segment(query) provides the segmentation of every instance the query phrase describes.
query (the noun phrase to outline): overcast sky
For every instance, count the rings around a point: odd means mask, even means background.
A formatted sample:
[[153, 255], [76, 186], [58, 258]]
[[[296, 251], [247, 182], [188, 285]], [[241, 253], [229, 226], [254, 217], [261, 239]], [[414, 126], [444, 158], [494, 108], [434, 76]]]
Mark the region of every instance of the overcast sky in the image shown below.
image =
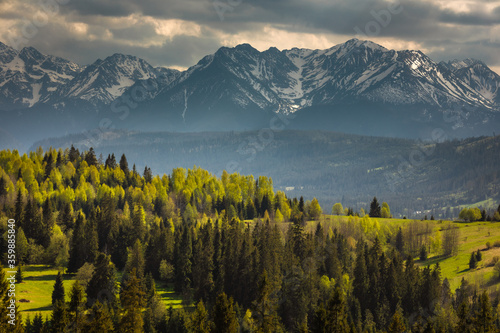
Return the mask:
[[413, 0], [390, 1], [376, 0], [132, 0], [0, 0], [0, 41], [19, 49], [25, 46], [33, 46], [43, 53], [57, 55], [82, 64], [88, 64], [117, 52], [135, 55], [145, 59], [153, 65], [173, 67], [182, 69], [193, 65], [205, 55], [213, 53], [220, 47], [248, 43], [261, 51], [273, 46], [281, 50], [294, 47], [313, 48], [328, 48], [352, 38], [369, 39], [391, 49], [419, 49], [436, 61], [456, 59], [475, 58], [482, 60], [500, 74], [500, 0], [455, 1]]

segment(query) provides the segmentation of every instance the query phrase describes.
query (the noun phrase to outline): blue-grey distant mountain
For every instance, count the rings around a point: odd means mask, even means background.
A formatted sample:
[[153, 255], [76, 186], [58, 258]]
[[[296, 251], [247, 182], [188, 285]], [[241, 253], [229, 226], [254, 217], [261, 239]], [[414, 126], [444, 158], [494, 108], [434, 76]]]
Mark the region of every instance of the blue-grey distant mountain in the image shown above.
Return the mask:
[[431, 131], [437, 128], [447, 129], [450, 136], [462, 137], [470, 135], [489, 134], [500, 124], [499, 76], [480, 61], [470, 60], [436, 63], [420, 51], [401, 51], [389, 50], [372, 42], [353, 39], [325, 50], [293, 49], [280, 51], [274, 47], [262, 52], [245, 43], [232, 48], [223, 47], [183, 72], [152, 66], [144, 60], [131, 56], [116, 54], [84, 67], [60, 58], [43, 55], [31, 47], [18, 51], [0, 43], [0, 113], [10, 124], [0, 129], [0, 138], [10, 136], [35, 122], [39, 128], [29, 130], [28, 135], [35, 139], [91, 129], [105, 124], [114, 128], [146, 130], [194, 131], [249, 130], [270, 127], [270, 119], [279, 114], [290, 118], [286, 123], [289, 128], [331, 130], [374, 135], [429, 138]]

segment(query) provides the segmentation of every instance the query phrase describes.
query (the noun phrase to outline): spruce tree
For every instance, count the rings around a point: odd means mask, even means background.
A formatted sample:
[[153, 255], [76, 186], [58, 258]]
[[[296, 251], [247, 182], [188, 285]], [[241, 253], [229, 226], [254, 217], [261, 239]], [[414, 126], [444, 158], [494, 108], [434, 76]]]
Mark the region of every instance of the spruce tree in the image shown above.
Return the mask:
[[401, 227], [400, 227], [396, 236], [396, 245], [395, 243], [396, 248], [399, 252], [401, 255], [403, 252], [404, 246], [404, 242], [403, 235]]
[[[44, 327], [44, 323], [43, 318], [41, 313], [39, 311], [34, 317], [32, 324], [32, 332], [35, 333], [40, 333], [42, 332]], [[31, 333], [30, 331], [29, 333]]]
[[381, 208], [376, 197], [374, 197], [370, 205], [370, 209], [369, 214], [370, 217], [381, 217]]
[[92, 166], [98, 166], [98, 162], [94, 151], [93, 147], [90, 147], [89, 151], [87, 152], [85, 156], [85, 160], [90, 168], [91, 165]]
[[78, 280], [74, 280], [70, 293], [69, 311], [72, 322], [72, 327], [74, 331], [78, 333], [82, 330], [83, 326], [83, 318], [84, 312], [83, 306], [84, 296], [84, 292]]
[[87, 256], [86, 249], [87, 251], [88, 243], [87, 237], [89, 236], [85, 232], [85, 220], [83, 215], [80, 211], [76, 220], [74, 229], [73, 234], [70, 245], [70, 256], [68, 266], [68, 273], [74, 273], [86, 262]]
[[129, 172], [128, 162], [126, 158], [125, 154], [122, 154], [119, 164], [119, 165], [121, 169], [125, 174], [127, 177]]
[[66, 305], [63, 300], [57, 300], [53, 305], [52, 315], [51, 320], [51, 324], [52, 332], [57, 333], [62, 332], [66, 332], [66, 325], [67, 327], [69, 321], [67, 313]]
[[194, 333], [210, 333], [212, 324], [209, 319], [208, 312], [206, 309], [202, 300], [200, 300], [197, 305], [195, 310], [191, 316], [191, 320], [190, 331]]
[[121, 332], [141, 333], [143, 328], [143, 319], [141, 311], [143, 305], [144, 291], [143, 293], [141, 282], [136, 275], [136, 270], [134, 267], [130, 274], [129, 280], [127, 281], [126, 285], [121, 292], [120, 297], [121, 304], [124, 312], [120, 320], [118, 329]]
[[215, 305], [213, 311], [213, 317], [215, 332], [228, 333], [234, 333], [238, 332], [239, 326], [236, 314], [233, 308], [233, 302], [232, 298], [228, 299], [226, 293], [222, 293], [217, 296]]
[[22, 189], [18, 189], [15, 205], [14, 218], [18, 227], [19, 227], [23, 226], [24, 208], [23, 200], [23, 196], [21, 190]]
[[476, 254], [475, 252], [472, 252], [471, 255], [469, 262], [469, 268], [471, 269], [475, 269], [477, 267], [477, 263]]
[[7, 185], [5, 180], [3, 176], [0, 175], [0, 198], [6, 194], [7, 194], [6, 185]]
[[485, 289], [481, 295], [480, 294], [476, 312], [473, 321], [474, 326], [478, 332], [485, 333], [489, 332], [493, 332], [493, 325], [494, 317], [491, 303], [488, 294]]
[[54, 306], [57, 301], [60, 301], [64, 303], [65, 297], [65, 292], [63, 282], [63, 278], [60, 270], [57, 275], [52, 293], [52, 303]]
[[346, 304], [342, 292], [338, 286], [337, 286], [331, 297], [328, 301], [326, 309], [327, 316], [326, 327], [326, 332], [331, 332], [348, 333], [350, 330], [347, 319]]
[[113, 321], [108, 308], [105, 304], [102, 304], [98, 299], [93, 305], [90, 311], [90, 321], [87, 322], [84, 327], [84, 332], [89, 333], [107, 333], [114, 332], [114, 326]]
[[403, 318], [398, 309], [394, 314], [392, 318], [391, 322], [388, 328], [388, 333], [403, 333], [406, 331], [406, 327], [403, 321]]
[[110, 260], [110, 256], [106, 255], [103, 253], [99, 253], [96, 259], [94, 272], [87, 286], [86, 292], [87, 294], [87, 301], [91, 306], [96, 300], [100, 300], [101, 303], [113, 303], [115, 294], [116, 284], [115, 269], [114, 265]]
[[19, 263], [18, 268], [15, 276], [16, 282], [16, 283], [20, 283], [23, 282], [23, 278], [22, 265], [20, 264]]

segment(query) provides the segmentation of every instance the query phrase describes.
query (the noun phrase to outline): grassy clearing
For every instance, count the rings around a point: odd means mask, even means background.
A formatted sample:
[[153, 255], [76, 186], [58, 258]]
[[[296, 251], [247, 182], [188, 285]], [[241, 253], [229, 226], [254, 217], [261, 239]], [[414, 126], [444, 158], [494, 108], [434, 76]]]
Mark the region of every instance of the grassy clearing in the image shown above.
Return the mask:
[[[58, 271], [58, 269], [41, 265], [32, 265], [28, 266], [23, 266], [23, 270], [24, 282], [16, 284], [16, 298], [19, 309], [23, 314], [24, 320], [29, 314], [32, 319], [36, 313], [41, 312], [43, 316], [50, 315], [52, 307], [52, 294], [53, 288]], [[72, 282], [70, 275], [63, 275], [66, 294], [66, 300], [69, 301], [69, 292]], [[27, 300], [30, 302], [23, 302], [20, 300]]]
[[[488, 251], [485, 244], [489, 241], [492, 245], [496, 241], [500, 241], [500, 223], [496, 222], [478, 222], [470, 223], [454, 222], [460, 229], [460, 245], [458, 254], [454, 257], [444, 258], [436, 255], [432, 256], [424, 262], [418, 263], [422, 266], [433, 265], [438, 261], [441, 267], [442, 277], [449, 280], [453, 291], [459, 286], [463, 277], [467, 280], [480, 286], [488, 286], [497, 285], [499, 281], [492, 281], [493, 273], [493, 267], [488, 267], [494, 256], [500, 256], [500, 248], [493, 248]], [[482, 254], [482, 261], [478, 263], [478, 268], [471, 270], [469, 268], [469, 263], [471, 252], [480, 250]]]

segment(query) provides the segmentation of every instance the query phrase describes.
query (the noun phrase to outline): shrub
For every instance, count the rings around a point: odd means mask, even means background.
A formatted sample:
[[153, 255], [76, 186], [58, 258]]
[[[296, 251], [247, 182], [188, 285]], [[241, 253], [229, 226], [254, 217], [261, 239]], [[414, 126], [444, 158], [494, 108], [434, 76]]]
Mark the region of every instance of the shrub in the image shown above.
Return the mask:
[[490, 241], [488, 241], [487, 243], [486, 241], [486, 246], [488, 250], [491, 249], [492, 245]]
[[500, 240], [496, 240], [494, 243], [494, 247], [500, 247]]
[[499, 261], [495, 264], [494, 269], [494, 273], [497, 278], [500, 278], [500, 261]]
[[500, 257], [498, 256], [494, 256], [491, 261], [489, 265], [487, 266], [494, 266], [500, 261]]

